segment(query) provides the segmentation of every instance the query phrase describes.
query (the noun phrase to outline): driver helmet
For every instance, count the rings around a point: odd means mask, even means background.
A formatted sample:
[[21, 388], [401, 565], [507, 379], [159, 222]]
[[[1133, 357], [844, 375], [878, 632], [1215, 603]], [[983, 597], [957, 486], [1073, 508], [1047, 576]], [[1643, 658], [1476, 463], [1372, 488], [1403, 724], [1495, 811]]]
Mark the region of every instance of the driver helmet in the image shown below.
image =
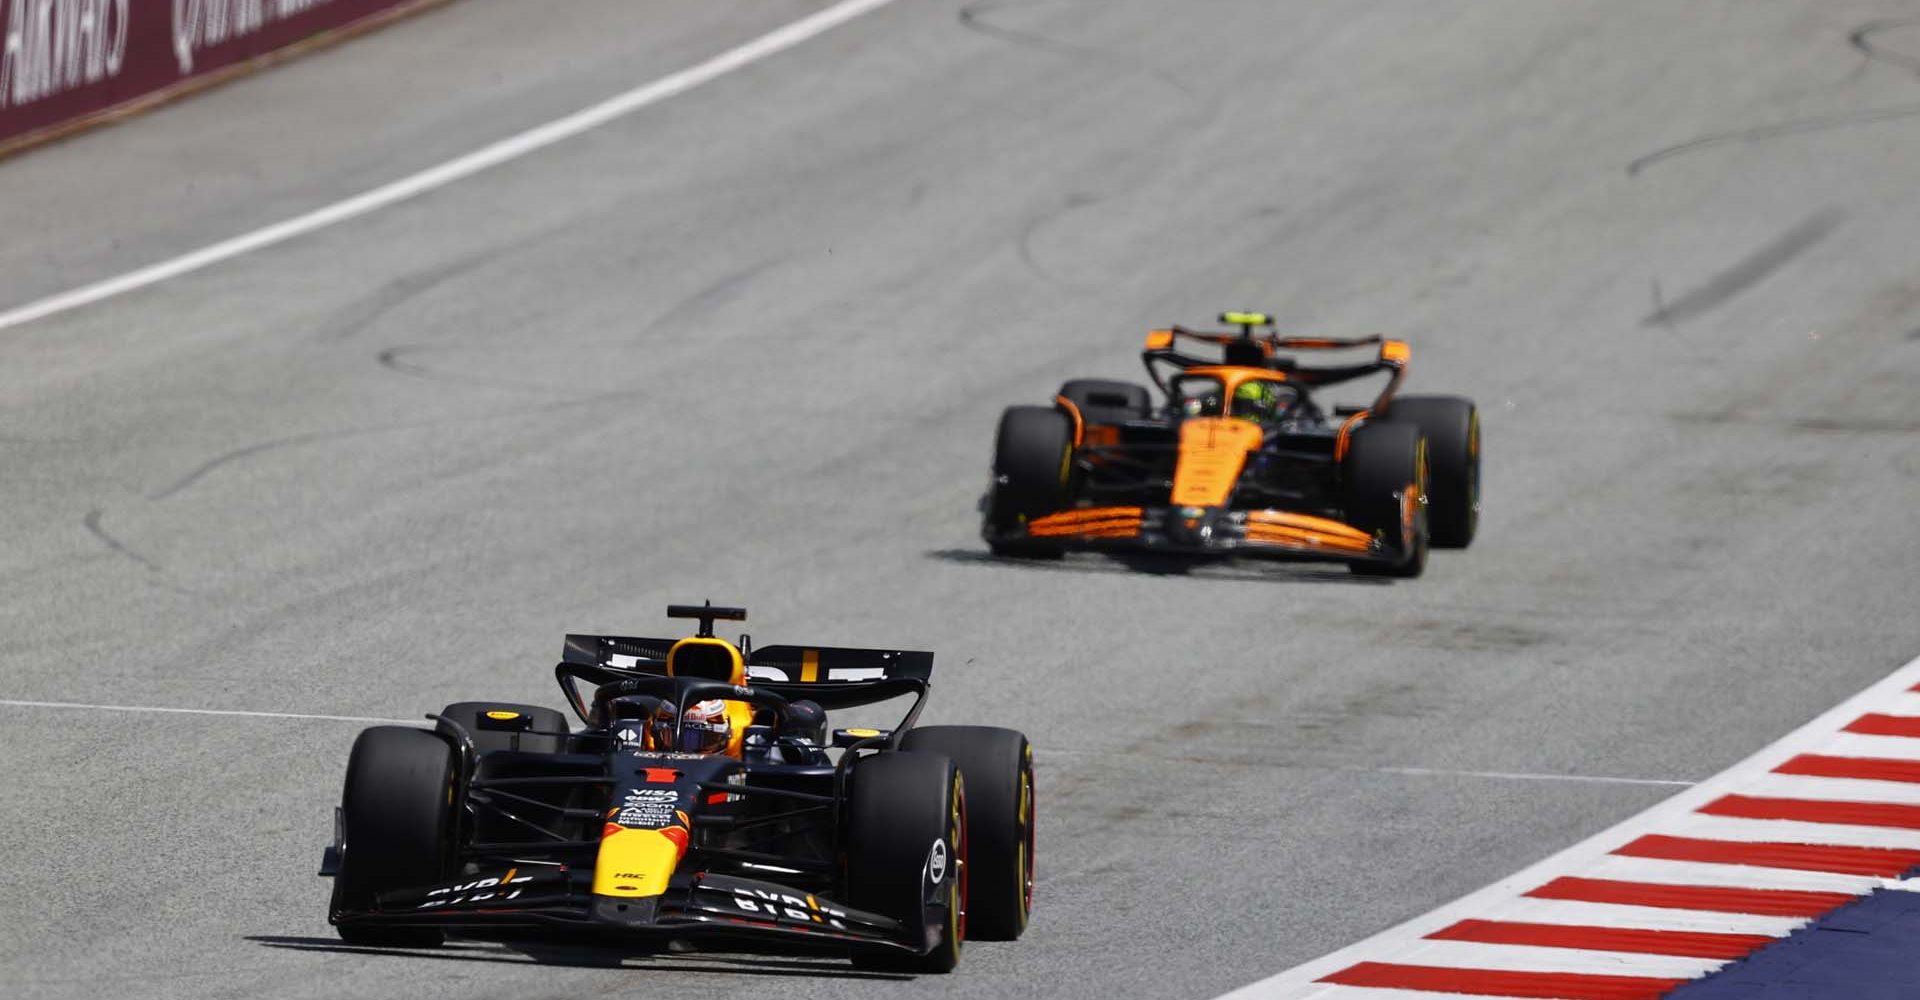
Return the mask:
[[1243, 383], [1234, 390], [1233, 415], [1254, 420], [1261, 423], [1270, 423], [1280, 416], [1285, 407], [1280, 393], [1270, 382], [1254, 379]]
[[732, 734], [725, 703], [722, 699], [710, 699], [689, 706], [676, 734], [676, 708], [670, 703], [663, 703], [654, 721], [654, 749], [658, 751], [672, 751], [698, 753], [719, 753], [727, 751]]

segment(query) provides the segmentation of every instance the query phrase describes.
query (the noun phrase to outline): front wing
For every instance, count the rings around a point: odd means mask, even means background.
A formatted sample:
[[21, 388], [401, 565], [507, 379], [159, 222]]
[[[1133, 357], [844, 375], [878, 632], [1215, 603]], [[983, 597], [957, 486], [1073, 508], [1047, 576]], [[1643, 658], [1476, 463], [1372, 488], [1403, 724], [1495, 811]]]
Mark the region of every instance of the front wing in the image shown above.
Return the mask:
[[1249, 556], [1289, 559], [1397, 563], [1406, 557], [1399, 547], [1337, 520], [1286, 511], [1176, 508], [1169, 506], [1110, 506], [1073, 509], [1043, 516], [1009, 531], [988, 526], [985, 532], [988, 542], [1039, 542], [1073, 549], [1161, 552], [1172, 554]]
[[507, 871], [500, 876], [380, 893], [372, 910], [335, 912], [333, 922], [339, 925], [427, 926], [476, 930], [560, 930], [626, 939], [757, 939], [804, 946], [924, 953], [925, 942], [910, 941], [898, 920], [853, 909], [772, 883], [708, 873], [676, 874], [662, 895], [629, 901], [593, 896], [591, 872], [576, 872], [555, 864]]

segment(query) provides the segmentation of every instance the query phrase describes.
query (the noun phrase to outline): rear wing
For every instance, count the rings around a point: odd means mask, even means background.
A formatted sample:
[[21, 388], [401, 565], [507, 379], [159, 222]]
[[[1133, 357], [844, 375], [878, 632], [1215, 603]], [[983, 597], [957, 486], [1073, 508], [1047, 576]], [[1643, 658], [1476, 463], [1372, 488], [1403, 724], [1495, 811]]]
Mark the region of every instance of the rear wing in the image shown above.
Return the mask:
[[[925, 692], [930, 683], [934, 654], [928, 651], [896, 650], [818, 646], [777, 645], [744, 650], [748, 686], [770, 691], [789, 699], [809, 699], [829, 709], [867, 704], [905, 693]], [[677, 639], [569, 634], [565, 638], [562, 663], [623, 669], [642, 673], [665, 674], [667, 653]]]
[[[1404, 375], [1411, 355], [1408, 343], [1379, 335], [1357, 338], [1282, 337], [1272, 332], [1260, 337], [1253, 334], [1256, 327], [1273, 327], [1271, 318], [1261, 313], [1225, 313], [1220, 320], [1242, 326], [1240, 331], [1198, 331], [1176, 325], [1148, 333], [1141, 358], [1155, 384], [1165, 393], [1169, 388], [1162, 366], [1176, 370], [1221, 365], [1264, 368], [1283, 373], [1288, 380], [1308, 386], [1333, 385], [1381, 372], [1391, 372], [1390, 382], [1373, 405], [1374, 412], [1385, 412]], [[1333, 366], [1305, 366], [1280, 351], [1336, 351], [1370, 347], [1377, 349], [1374, 360], [1356, 364]], [[1204, 358], [1179, 350], [1181, 340], [1221, 347], [1222, 358]]]

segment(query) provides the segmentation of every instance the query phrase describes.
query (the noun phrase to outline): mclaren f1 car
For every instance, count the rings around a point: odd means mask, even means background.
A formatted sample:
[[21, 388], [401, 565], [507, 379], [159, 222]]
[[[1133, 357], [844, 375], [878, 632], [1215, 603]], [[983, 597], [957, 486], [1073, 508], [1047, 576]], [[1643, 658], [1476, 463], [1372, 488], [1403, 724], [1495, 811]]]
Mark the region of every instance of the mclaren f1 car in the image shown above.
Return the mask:
[[[433, 947], [453, 932], [495, 937], [542, 935], [642, 948], [705, 942], [844, 954], [860, 966], [926, 972], [952, 970], [967, 938], [1012, 940], [1026, 929], [1032, 901], [1035, 798], [1031, 749], [1023, 734], [999, 727], [914, 726], [929, 691], [933, 654], [915, 651], [739, 644], [714, 636], [714, 621], [745, 619], [743, 608], [670, 606], [669, 616], [699, 619], [697, 634], [677, 639], [569, 634], [556, 675], [581, 728], [548, 707], [463, 701], [430, 716], [432, 727], [380, 726], [362, 731], [350, 754], [333, 844], [324, 853], [321, 874], [334, 878], [329, 919], [349, 944]], [[911, 708], [893, 729], [827, 728], [826, 712], [911, 698]]]
[[[1397, 395], [1411, 355], [1406, 342], [1384, 338], [1334, 339], [1277, 336], [1265, 313], [1226, 313], [1220, 319], [1237, 331], [1201, 332], [1176, 326], [1148, 334], [1142, 359], [1162, 398], [1137, 383], [1089, 379], [1067, 381], [1051, 405], [1007, 408], [998, 427], [991, 488], [983, 501], [985, 538], [996, 555], [1051, 558], [1071, 549], [1142, 551], [1202, 557], [1246, 556], [1345, 561], [1357, 574], [1412, 577], [1424, 571], [1429, 546], [1465, 548], [1476, 533], [1480, 499], [1480, 440], [1476, 405], [1461, 397]], [[1385, 386], [1367, 405], [1323, 407], [1316, 397], [1325, 387], [1385, 375]], [[1303, 354], [1363, 350], [1372, 357], [1348, 364], [1305, 364]], [[1219, 348], [1219, 357], [1201, 357], [1187, 350], [1192, 344]]]

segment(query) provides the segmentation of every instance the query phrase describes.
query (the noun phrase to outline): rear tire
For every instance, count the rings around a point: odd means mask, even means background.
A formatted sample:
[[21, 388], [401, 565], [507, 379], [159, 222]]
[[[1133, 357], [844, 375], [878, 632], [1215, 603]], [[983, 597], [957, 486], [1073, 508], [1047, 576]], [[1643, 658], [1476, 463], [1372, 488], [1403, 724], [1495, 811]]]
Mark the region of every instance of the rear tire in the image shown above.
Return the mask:
[[978, 940], [1015, 940], [1026, 930], [1031, 910], [1034, 861], [1034, 784], [1031, 745], [1023, 734], [1009, 729], [979, 726], [934, 726], [909, 730], [902, 739], [901, 750], [939, 753], [955, 761], [966, 783], [968, 862], [966, 913], [968, 938]]
[[1066, 415], [1050, 407], [1018, 406], [1005, 410], [997, 434], [994, 464], [994, 483], [989, 501], [987, 532], [991, 550], [997, 555], [1031, 558], [1058, 558], [1062, 553], [1059, 547], [1027, 540], [1001, 541], [1002, 536], [1021, 530], [1030, 520], [1062, 509], [1068, 501], [1073, 445], [1072, 427]]
[[[1348, 521], [1356, 528], [1386, 539], [1403, 553], [1398, 563], [1355, 562], [1349, 565], [1355, 575], [1416, 578], [1424, 571], [1429, 541], [1426, 509], [1423, 494], [1427, 480], [1425, 441], [1413, 424], [1368, 423], [1354, 433], [1343, 464]], [[1406, 494], [1410, 487], [1414, 491], [1411, 507], [1411, 545], [1407, 537]]]
[[[454, 818], [450, 802], [455, 774], [453, 747], [431, 732], [407, 727], [385, 726], [363, 730], [349, 757], [342, 803], [345, 849], [334, 885], [333, 908], [336, 921], [341, 910], [362, 911], [370, 909], [378, 892], [444, 882], [448, 872]], [[335, 925], [341, 938], [350, 944], [395, 947], [432, 947], [444, 942], [444, 931], [434, 927], [402, 927], [348, 923]]]
[[1143, 418], [1151, 414], [1152, 398], [1148, 389], [1137, 384], [1122, 381], [1095, 379], [1075, 379], [1062, 384], [1058, 395], [1067, 399], [1080, 410], [1083, 420], [1091, 424], [1108, 424]]
[[850, 906], [900, 920], [910, 939], [929, 949], [925, 954], [855, 951], [853, 961], [859, 967], [930, 973], [949, 973], [957, 964], [966, 933], [965, 896], [967, 852], [964, 780], [958, 768], [950, 758], [932, 753], [888, 752], [861, 759], [853, 765], [848, 806], [847, 898]]
[[[565, 751], [569, 728], [566, 716], [550, 708], [500, 702], [463, 702], [447, 705], [440, 714], [458, 724], [467, 731], [479, 753], [516, 749], [529, 752], [556, 753]], [[487, 712], [513, 712], [527, 717], [531, 722], [529, 730], [524, 732], [484, 728], [485, 717]]]
[[1480, 503], [1480, 445], [1479, 424], [1475, 404], [1467, 398], [1446, 396], [1408, 396], [1391, 401], [1387, 421], [1416, 425], [1427, 440], [1430, 481], [1428, 485], [1431, 544], [1437, 548], [1466, 549], [1475, 536]]

